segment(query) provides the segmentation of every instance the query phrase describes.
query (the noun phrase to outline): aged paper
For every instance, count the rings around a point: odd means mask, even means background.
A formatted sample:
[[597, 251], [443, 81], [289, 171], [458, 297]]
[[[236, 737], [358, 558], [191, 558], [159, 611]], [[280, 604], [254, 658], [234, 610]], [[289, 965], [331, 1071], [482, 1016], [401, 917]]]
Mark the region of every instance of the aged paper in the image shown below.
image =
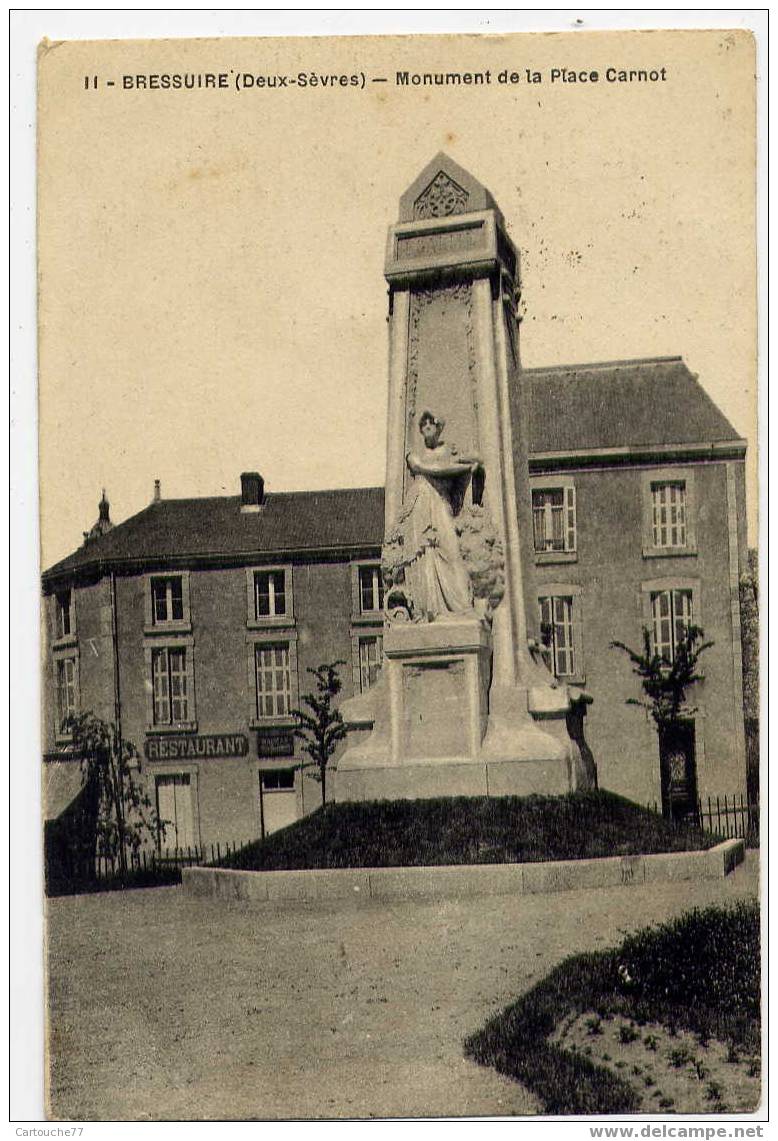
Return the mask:
[[[442, 150], [486, 186], [498, 203], [521, 258], [521, 359], [525, 368], [680, 355], [747, 446], [748, 545], [757, 544], [755, 209], [755, 48], [750, 33], [718, 31], [337, 38], [44, 42], [39, 49], [38, 156], [39, 381], [41, 568], [48, 569], [77, 549], [96, 519], [103, 488], [116, 524], [147, 507], [158, 479], [164, 499], [239, 495], [241, 472], [260, 471], [271, 492], [378, 486], [384, 482], [387, 385], [385, 251], [400, 197], [434, 155]], [[106, 1019], [124, 1011], [113, 1039], [85, 1043], [78, 1033], [79, 982], [53, 996], [58, 1016], [49, 1026], [49, 1112], [52, 1117], [174, 1119], [538, 1114], [534, 1096], [488, 1070], [474, 1077], [453, 1045], [506, 1003], [498, 951], [507, 938], [484, 901], [445, 920], [435, 937], [445, 941], [457, 923], [468, 927], [464, 970], [484, 968], [484, 989], [457, 1000], [460, 964], [440, 978], [420, 920], [404, 914], [389, 955], [380, 913], [350, 941], [332, 904], [320, 922], [305, 908], [263, 930], [260, 912], [230, 910], [235, 927], [223, 947], [225, 971], [245, 947], [261, 948], [261, 968], [278, 980], [262, 994], [232, 993], [224, 1007], [232, 1020], [273, 1020], [276, 1028], [226, 1068], [236, 1027], [221, 1020], [215, 1003], [176, 1034], [153, 1030], [152, 993], [132, 945], [143, 940], [144, 916], [138, 891], [127, 900], [121, 972], [105, 993]], [[76, 957], [101, 954], [89, 939], [100, 896], [79, 898]], [[401, 1033], [408, 1011], [427, 1002], [433, 1027], [414, 1055]], [[298, 979], [274, 940], [291, 929], [307, 967]], [[187, 915], [193, 932], [222, 922], [211, 899]], [[175, 977], [178, 949], [172, 940], [161, 948], [157, 971]], [[380, 1040], [360, 1020], [366, 1010], [386, 1008]], [[585, 905], [578, 922], [611, 929], [596, 907]], [[455, 1009], [452, 1032], [440, 1029], [434, 1013], [449, 1002]], [[400, 977], [412, 948], [422, 946], [412, 979]], [[324, 975], [349, 962], [341, 990]], [[123, 1060], [109, 1079], [103, 1061], [112, 1052]], [[529, 916], [543, 932], [541, 900]]]

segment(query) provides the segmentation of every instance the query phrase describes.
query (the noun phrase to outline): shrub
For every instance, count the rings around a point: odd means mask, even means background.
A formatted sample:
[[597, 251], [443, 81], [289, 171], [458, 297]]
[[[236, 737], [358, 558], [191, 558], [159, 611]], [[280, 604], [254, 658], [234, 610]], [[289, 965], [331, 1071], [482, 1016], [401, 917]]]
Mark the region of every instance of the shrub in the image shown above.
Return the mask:
[[[760, 1009], [760, 965], [759, 911], [757, 903], [740, 902], [728, 909], [713, 907], [694, 910], [659, 928], [643, 930], [625, 940], [620, 954], [631, 979], [630, 988], [647, 1001], [691, 1009], [697, 1004], [722, 1011], [738, 1011], [749, 1018], [758, 1019]], [[707, 1029], [704, 1023], [693, 1028], [704, 1033]]]

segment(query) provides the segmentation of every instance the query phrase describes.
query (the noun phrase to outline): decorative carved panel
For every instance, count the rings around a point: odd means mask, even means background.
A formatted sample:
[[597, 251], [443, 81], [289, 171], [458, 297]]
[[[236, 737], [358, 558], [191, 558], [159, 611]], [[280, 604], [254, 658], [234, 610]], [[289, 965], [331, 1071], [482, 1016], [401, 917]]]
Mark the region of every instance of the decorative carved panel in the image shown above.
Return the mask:
[[433, 180], [417, 199], [414, 208], [414, 219], [423, 219], [448, 216], [466, 211], [469, 199], [468, 192], [460, 186], [443, 171], [439, 171]]

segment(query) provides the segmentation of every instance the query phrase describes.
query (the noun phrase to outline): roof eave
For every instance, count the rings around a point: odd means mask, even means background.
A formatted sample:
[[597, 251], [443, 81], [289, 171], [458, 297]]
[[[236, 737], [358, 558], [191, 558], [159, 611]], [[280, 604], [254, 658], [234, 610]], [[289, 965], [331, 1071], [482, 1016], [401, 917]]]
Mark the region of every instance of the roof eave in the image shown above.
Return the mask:
[[529, 452], [529, 469], [543, 470], [558, 467], [621, 466], [629, 464], [677, 461], [683, 462], [733, 459], [742, 460], [745, 456], [748, 442], [740, 437], [735, 439], [709, 442], [651, 444], [592, 448], [568, 449], [557, 451]]
[[78, 578], [101, 577], [114, 571], [142, 573], [156, 570], [201, 568], [210, 569], [238, 566], [260, 565], [269, 561], [285, 561], [334, 557], [364, 557], [365, 552], [380, 551], [381, 540], [315, 547], [274, 548], [269, 551], [250, 550], [225, 552], [190, 552], [141, 556], [113, 556], [93, 559], [70, 567], [50, 569], [41, 575], [43, 587], [49, 589]]

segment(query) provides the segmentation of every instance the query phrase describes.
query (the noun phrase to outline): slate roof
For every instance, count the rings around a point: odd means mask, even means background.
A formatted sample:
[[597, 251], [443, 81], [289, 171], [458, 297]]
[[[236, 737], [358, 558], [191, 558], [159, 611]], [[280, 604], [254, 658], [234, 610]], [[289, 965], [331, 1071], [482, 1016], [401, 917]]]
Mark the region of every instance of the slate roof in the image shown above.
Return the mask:
[[529, 382], [530, 416], [530, 453], [561, 452], [624, 446], [632, 447], [734, 441], [740, 438], [679, 356], [653, 359], [529, 369], [523, 373]]
[[[239, 496], [163, 500], [154, 503], [100, 537], [90, 542], [44, 572], [44, 583], [90, 568], [191, 560], [236, 561], [278, 553], [381, 547], [384, 527], [384, 493], [381, 487], [268, 494], [260, 512], [241, 513]], [[530, 455], [604, 448], [743, 442], [679, 357], [527, 369], [523, 374], [528, 383]]]
[[282, 551], [309, 552], [326, 549], [381, 547], [384, 527], [384, 492], [382, 487], [289, 493], [268, 493], [260, 512], [240, 512], [240, 496], [159, 500], [112, 529], [109, 533], [86, 544], [45, 572], [44, 580], [99, 563], [132, 562], [145, 563], [173, 558], [249, 558]]

